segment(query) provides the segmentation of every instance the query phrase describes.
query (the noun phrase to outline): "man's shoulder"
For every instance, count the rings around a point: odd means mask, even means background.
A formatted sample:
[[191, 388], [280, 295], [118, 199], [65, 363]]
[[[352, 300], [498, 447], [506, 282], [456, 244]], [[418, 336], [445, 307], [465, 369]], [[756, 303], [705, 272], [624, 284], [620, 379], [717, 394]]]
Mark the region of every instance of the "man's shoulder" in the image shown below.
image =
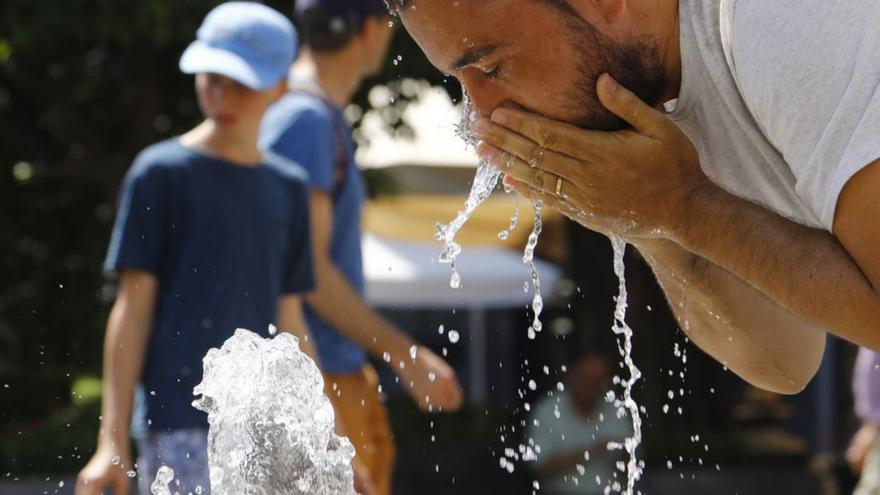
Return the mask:
[[269, 131], [276, 129], [283, 129], [302, 124], [332, 126], [332, 118], [331, 109], [322, 101], [316, 97], [303, 92], [288, 92], [268, 110], [264, 120], [264, 128]]
[[172, 175], [177, 171], [187, 166], [193, 157], [182, 145], [177, 138], [171, 138], [151, 145], [145, 148], [138, 154], [129, 170], [128, 175], [131, 179], [152, 179]]
[[264, 156], [263, 161], [266, 168], [267, 172], [278, 177], [284, 182], [295, 188], [300, 188], [307, 189], [307, 186], [309, 177], [307, 171], [298, 163], [270, 150], [262, 152]]

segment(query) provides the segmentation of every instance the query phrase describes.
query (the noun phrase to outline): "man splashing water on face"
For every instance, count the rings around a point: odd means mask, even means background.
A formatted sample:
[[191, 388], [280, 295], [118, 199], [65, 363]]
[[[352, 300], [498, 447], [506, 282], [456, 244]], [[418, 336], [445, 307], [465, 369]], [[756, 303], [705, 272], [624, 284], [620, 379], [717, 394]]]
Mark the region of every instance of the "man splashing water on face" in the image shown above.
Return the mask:
[[636, 247], [651, 265], [682, 328], [697, 345], [752, 384], [779, 393], [797, 393], [809, 382], [820, 364], [827, 332], [868, 347], [880, 349], [880, 258], [880, 201], [880, 57], [880, 32], [870, 23], [880, 17], [880, 4], [867, 0], [849, 2], [729, 0], [459, 0], [390, 0], [405, 26], [435, 66], [460, 80], [480, 118], [470, 131], [481, 140], [477, 153], [506, 174], [506, 183], [523, 195], [560, 211], [589, 229], [624, 239]]

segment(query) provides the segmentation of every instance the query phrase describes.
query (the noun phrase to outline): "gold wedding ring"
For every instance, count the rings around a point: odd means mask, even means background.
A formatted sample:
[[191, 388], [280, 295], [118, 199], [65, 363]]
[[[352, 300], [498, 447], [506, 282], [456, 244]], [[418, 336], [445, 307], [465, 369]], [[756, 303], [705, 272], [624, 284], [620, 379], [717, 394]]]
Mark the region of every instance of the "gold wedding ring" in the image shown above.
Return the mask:
[[562, 193], [563, 182], [563, 178], [561, 177], [557, 177], [555, 192], [556, 196], [557, 196], [561, 197]]

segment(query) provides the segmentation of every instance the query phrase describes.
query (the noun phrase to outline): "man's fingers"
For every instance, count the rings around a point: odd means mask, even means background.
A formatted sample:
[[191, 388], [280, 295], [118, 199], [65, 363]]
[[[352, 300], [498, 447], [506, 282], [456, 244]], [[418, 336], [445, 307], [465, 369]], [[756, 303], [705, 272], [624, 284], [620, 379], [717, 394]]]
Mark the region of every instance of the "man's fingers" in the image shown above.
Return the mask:
[[597, 92], [600, 102], [610, 111], [627, 122], [638, 132], [653, 137], [659, 137], [659, 133], [666, 119], [661, 113], [649, 106], [628, 89], [623, 87], [607, 73], [600, 76], [597, 85]]
[[[511, 133], [525, 137], [529, 141], [546, 150], [552, 150], [558, 153], [580, 160], [588, 160], [595, 155], [596, 150], [610, 144], [607, 134], [602, 132], [585, 130], [564, 122], [557, 121], [532, 113], [505, 107], [500, 107], [493, 111], [491, 118], [491, 122]], [[481, 122], [475, 127], [479, 138], [479, 133], [486, 125]], [[531, 154], [526, 153], [522, 158], [527, 161], [531, 158]], [[497, 145], [501, 143], [492, 142]]]
[[591, 214], [580, 209], [568, 201], [565, 196], [559, 197], [553, 194], [549, 194], [531, 187], [527, 184], [509, 176], [504, 179], [505, 184], [522, 196], [532, 201], [541, 201], [544, 207], [555, 210], [586, 227], [592, 229], [591, 225], [592, 221]]
[[511, 154], [483, 140], [477, 147], [477, 152], [481, 159], [485, 161], [503, 173], [509, 175], [538, 189], [550, 192], [555, 191], [556, 179], [562, 177], [567, 183], [580, 184], [584, 165], [570, 158], [551, 151], [547, 151], [541, 162], [533, 166], [522, 159]]

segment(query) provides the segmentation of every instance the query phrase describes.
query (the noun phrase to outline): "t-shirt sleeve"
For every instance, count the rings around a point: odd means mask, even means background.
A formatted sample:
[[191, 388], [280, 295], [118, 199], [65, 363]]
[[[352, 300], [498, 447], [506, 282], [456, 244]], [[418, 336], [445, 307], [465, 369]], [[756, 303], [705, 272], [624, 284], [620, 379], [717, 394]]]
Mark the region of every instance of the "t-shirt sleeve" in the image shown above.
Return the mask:
[[875, 25], [880, 15], [880, 3], [873, 0], [854, 0], [850, 2], [823, 2], [818, 0], [769, 2], [765, 0], [738, 0], [733, 15], [731, 43], [735, 75], [745, 102], [764, 133], [784, 157], [794, 176], [798, 195], [828, 230], [832, 230], [837, 200], [843, 188], [853, 175], [880, 157], [880, 55], [880, 32]]
[[312, 254], [310, 221], [307, 191], [304, 186], [299, 186], [291, 224], [290, 240], [285, 256], [282, 284], [282, 293], [287, 294], [292, 294], [309, 292], [315, 288], [314, 268]]
[[158, 168], [136, 162], [127, 174], [123, 184], [118, 207], [118, 211], [105, 263], [105, 269], [111, 272], [126, 268], [149, 272], [159, 276], [163, 247], [163, 238], [165, 219], [164, 211], [165, 207], [162, 173]]
[[287, 126], [280, 132], [276, 132], [266, 145], [274, 154], [297, 163], [307, 172], [310, 187], [318, 188], [328, 192], [333, 190], [337, 148], [335, 130], [329, 116], [322, 112], [315, 109], [303, 109], [290, 118], [289, 122], [281, 122], [281, 118], [272, 120], [274, 124]]

